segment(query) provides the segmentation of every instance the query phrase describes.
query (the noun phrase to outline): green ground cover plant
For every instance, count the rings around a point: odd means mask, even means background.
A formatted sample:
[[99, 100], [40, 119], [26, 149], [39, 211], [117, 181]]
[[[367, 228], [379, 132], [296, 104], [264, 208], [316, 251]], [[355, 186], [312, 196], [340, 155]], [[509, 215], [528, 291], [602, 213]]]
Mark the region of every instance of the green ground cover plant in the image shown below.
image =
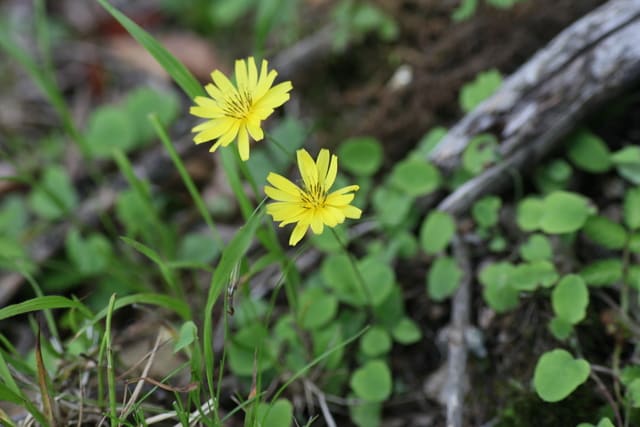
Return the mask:
[[[454, 190], [500, 161], [499, 140], [491, 133], [477, 135], [461, 156], [461, 167], [446, 175], [428, 157], [448, 129], [434, 126], [402, 157], [390, 164], [382, 140], [369, 135], [351, 136], [327, 148], [313, 146], [314, 126], [286, 109], [296, 92], [296, 81], [282, 80], [264, 57], [268, 33], [293, 17], [275, 12], [300, 7], [293, 1], [222, 1], [217, 9], [198, 1], [189, 2], [207, 14], [181, 17], [198, 28], [208, 24], [225, 27], [256, 9], [252, 54], [236, 60], [230, 73], [212, 69], [211, 81], [202, 84], [159, 40], [106, 0], [96, 0], [161, 66], [176, 85], [175, 92], [140, 85], [118, 100], [97, 106], [79, 127], [46, 59], [49, 54], [49, 26], [43, 1], [35, 0], [35, 25], [41, 58], [30, 58], [7, 28], [0, 30], [0, 48], [29, 74], [61, 121], [41, 146], [49, 161], [37, 168], [23, 162], [18, 140], [2, 148], [1, 157], [14, 166], [15, 174], [2, 180], [19, 182], [28, 189], [0, 200], [0, 269], [18, 274], [29, 289], [22, 300], [0, 307], [0, 322], [21, 321], [37, 339], [26, 355], [10, 336], [0, 333], [0, 401], [22, 409], [24, 416], [18, 420], [0, 405], [2, 425], [159, 425], [253, 426], [336, 425], [329, 404], [342, 409], [342, 419], [361, 427], [380, 427], [393, 399], [416, 395], [399, 372], [398, 354], [414, 351], [433, 331], [416, 317], [401, 265], [418, 266], [420, 296], [432, 307], [447, 307], [467, 275], [474, 284], [481, 309], [504, 318], [529, 306], [540, 312], [547, 346], [531, 348], [532, 369], [518, 387], [544, 404], [563, 405], [588, 384], [605, 389], [607, 398], [586, 414], [575, 414], [572, 426], [634, 425], [640, 414], [640, 363], [628, 354], [638, 338], [637, 304], [640, 281], [640, 148], [632, 144], [615, 150], [588, 128], [575, 129], [564, 141], [562, 150], [537, 168], [530, 178], [514, 177], [515, 195], [493, 194], [476, 199], [467, 215], [458, 216], [425, 207], [425, 201]], [[388, 42], [398, 36], [398, 25], [380, 8], [367, 2], [339, 1], [331, 9], [336, 28], [332, 43], [336, 51], [372, 36]], [[198, 118], [190, 132], [194, 144], [212, 144], [206, 154], [215, 158], [229, 191], [213, 201], [202, 193], [175, 144], [177, 122], [190, 114]], [[130, 372], [122, 360], [122, 331], [139, 311], [151, 315], [156, 342]], [[140, 173], [137, 155], [151, 148], [160, 149], [179, 178], [181, 202]], [[502, 75], [490, 68], [462, 87], [458, 97], [460, 114], [473, 110], [501, 86]], [[604, 362], [585, 349], [582, 328], [594, 327], [601, 305], [608, 304], [607, 332], [616, 339]], [[86, 224], [82, 211], [88, 190], [117, 179], [112, 195], [112, 215], [100, 213], [96, 224]], [[33, 258], [23, 242], [53, 227], [61, 228], [62, 250], [44, 265]], [[585, 179], [613, 179], [617, 184], [614, 210], [599, 205], [604, 201], [575, 185], [578, 174]], [[461, 263], [453, 244], [464, 234], [487, 257], [471, 271]], [[71, 144], [88, 172], [82, 186], [65, 166], [61, 145]], [[178, 203], [187, 203], [202, 228], [189, 231], [171, 214]], [[161, 346], [178, 362], [156, 379], [149, 371]], [[478, 2], [463, 1], [451, 19], [471, 19]], [[299, 404], [304, 393], [316, 396], [318, 408]], [[229, 228], [223, 218], [237, 206], [239, 218]], [[602, 256], [577, 256], [581, 244]], [[513, 6], [517, 1], [487, 1], [499, 9]], [[511, 425], [505, 409], [494, 425]], [[165, 1], [168, 10], [180, 10], [179, 2]], [[80, 290], [89, 283], [93, 291], [80, 297]], [[602, 384], [603, 373], [612, 386]]]

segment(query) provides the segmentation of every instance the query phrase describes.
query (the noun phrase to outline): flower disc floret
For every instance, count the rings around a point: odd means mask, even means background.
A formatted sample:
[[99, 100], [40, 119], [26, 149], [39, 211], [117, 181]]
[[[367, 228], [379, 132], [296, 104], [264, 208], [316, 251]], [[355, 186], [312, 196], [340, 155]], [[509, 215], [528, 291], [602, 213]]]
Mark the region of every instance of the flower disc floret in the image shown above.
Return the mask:
[[338, 167], [338, 159], [336, 155], [330, 155], [329, 150], [322, 148], [315, 162], [306, 150], [302, 149], [297, 151], [297, 161], [302, 181], [302, 188], [281, 175], [272, 172], [267, 177], [267, 181], [271, 184], [264, 187], [265, 195], [276, 201], [267, 205], [267, 212], [282, 227], [288, 224], [296, 223], [289, 240], [290, 246], [295, 246], [302, 238], [310, 227], [315, 234], [322, 234], [325, 225], [333, 227], [344, 222], [346, 218], [359, 219], [362, 213], [360, 209], [351, 205], [359, 186], [355, 185], [346, 186], [335, 191], [329, 192], [336, 179]]
[[268, 62], [263, 59], [259, 74], [254, 57], [250, 57], [246, 60], [236, 60], [235, 65], [235, 86], [220, 70], [215, 70], [210, 74], [213, 82], [206, 85], [205, 89], [209, 97], [199, 96], [194, 98], [195, 105], [190, 108], [191, 114], [208, 120], [194, 127], [191, 131], [197, 133], [193, 139], [196, 144], [217, 140], [211, 148], [212, 153], [220, 146], [227, 146], [237, 139], [240, 158], [244, 161], [249, 159], [250, 152], [249, 143], [250, 139], [261, 141], [264, 137], [264, 133], [261, 127], [261, 122], [271, 115], [276, 108], [284, 104], [289, 98], [289, 92], [292, 88], [292, 82], [288, 81], [272, 86], [278, 73], [274, 70], [268, 71]]

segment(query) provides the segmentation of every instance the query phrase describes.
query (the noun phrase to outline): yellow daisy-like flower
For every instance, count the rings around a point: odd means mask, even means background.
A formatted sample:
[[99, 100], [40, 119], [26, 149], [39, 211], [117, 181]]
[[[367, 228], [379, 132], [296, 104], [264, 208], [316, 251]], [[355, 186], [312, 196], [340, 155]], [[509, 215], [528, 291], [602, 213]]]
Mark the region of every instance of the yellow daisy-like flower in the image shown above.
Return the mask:
[[249, 57], [247, 61], [238, 59], [235, 63], [235, 85], [220, 71], [216, 70], [211, 73], [213, 83], [206, 84], [205, 89], [209, 97], [197, 96], [194, 100], [197, 105], [190, 108], [190, 113], [198, 117], [209, 119], [205, 122], [193, 128], [191, 132], [197, 132], [193, 140], [197, 144], [218, 139], [209, 151], [214, 152], [219, 146], [226, 146], [230, 144], [237, 138], [240, 157], [243, 161], [249, 160], [249, 137], [257, 141], [263, 140], [264, 135], [260, 123], [273, 113], [274, 109], [285, 103], [289, 98], [289, 92], [292, 88], [292, 83], [288, 81], [272, 86], [277, 74], [275, 70], [268, 71], [268, 64], [266, 60], [262, 60], [261, 69], [259, 75], [254, 57]]
[[303, 189], [277, 173], [269, 173], [267, 180], [272, 186], [265, 186], [264, 190], [267, 196], [277, 201], [267, 205], [267, 213], [272, 216], [274, 221], [281, 221], [280, 227], [293, 223], [297, 223], [290, 237], [289, 243], [292, 247], [299, 242], [310, 227], [315, 234], [323, 233], [324, 225], [332, 227], [344, 222], [345, 218], [357, 219], [361, 217], [361, 210], [354, 206], [350, 205], [355, 196], [354, 192], [359, 189], [359, 185], [351, 185], [328, 193], [336, 178], [338, 166], [338, 159], [336, 155], [331, 155], [327, 149], [322, 149], [315, 162], [306, 150], [302, 149], [297, 151], [297, 161], [303, 184]]

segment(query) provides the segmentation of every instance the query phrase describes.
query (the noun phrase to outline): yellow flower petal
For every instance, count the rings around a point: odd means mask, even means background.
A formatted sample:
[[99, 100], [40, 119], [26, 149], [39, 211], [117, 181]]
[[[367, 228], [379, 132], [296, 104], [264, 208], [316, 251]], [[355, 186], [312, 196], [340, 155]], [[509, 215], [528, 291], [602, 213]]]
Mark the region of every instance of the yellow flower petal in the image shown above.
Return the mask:
[[361, 216], [362, 212], [360, 209], [350, 205], [346, 206], [341, 209], [345, 216], [345, 217], [353, 219], [359, 219]]
[[240, 126], [238, 133], [238, 149], [241, 160], [245, 161], [249, 159], [250, 154], [249, 153], [250, 149], [249, 144], [249, 136], [247, 130], [245, 126]]
[[289, 180], [285, 178], [278, 174], [271, 172], [267, 177], [267, 181], [271, 184], [278, 189], [300, 198], [302, 191], [299, 187]]
[[309, 189], [317, 185], [317, 178], [318, 174], [316, 165], [312, 158], [306, 150], [302, 149], [297, 151], [297, 157], [298, 167], [306, 189]]
[[218, 146], [227, 146], [237, 138], [238, 146], [238, 151], [242, 160], [250, 159], [250, 139], [258, 141], [264, 139], [264, 133], [261, 127], [261, 122], [271, 115], [274, 110], [289, 99], [289, 92], [292, 88], [291, 82], [284, 82], [273, 86], [277, 74], [276, 70], [269, 70], [267, 61], [263, 60], [259, 72], [254, 58], [250, 57], [245, 60], [236, 60], [234, 64], [235, 84], [219, 70], [214, 70], [211, 74], [212, 83], [207, 83], [205, 87], [208, 97], [200, 96], [194, 98], [195, 105], [190, 108], [190, 113], [198, 117], [212, 120], [216, 123], [205, 122], [194, 127], [191, 131], [196, 132], [194, 142], [200, 143], [210, 140], [217, 140], [210, 151], [214, 151]]
[[329, 150], [325, 149], [321, 149], [319, 153], [316, 161], [317, 177], [317, 182], [324, 185], [326, 178], [329, 166], [329, 162], [330, 158]]
[[295, 194], [295, 195], [273, 187], [269, 186], [265, 186], [264, 189], [265, 194], [272, 199], [277, 201], [290, 202], [295, 202], [299, 200], [299, 195]]
[[290, 237], [289, 243], [291, 246], [295, 246], [304, 236], [309, 226], [309, 223], [304, 221], [300, 221], [294, 228]]
[[335, 181], [337, 175], [338, 165], [338, 159], [336, 155], [332, 155], [328, 171], [324, 180], [324, 185], [327, 190], [331, 188]]

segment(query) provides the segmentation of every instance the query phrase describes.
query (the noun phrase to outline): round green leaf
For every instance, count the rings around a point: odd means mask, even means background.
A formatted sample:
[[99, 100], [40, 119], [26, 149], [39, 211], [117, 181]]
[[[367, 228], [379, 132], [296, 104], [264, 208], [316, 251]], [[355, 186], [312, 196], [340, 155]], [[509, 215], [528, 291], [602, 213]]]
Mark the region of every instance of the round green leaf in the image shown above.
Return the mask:
[[216, 240], [208, 233], [195, 232], [185, 234], [181, 240], [177, 252], [177, 260], [205, 264], [211, 263], [220, 252], [221, 249]]
[[[311, 331], [313, 346], [313, 354], [315, 358], [325, 353], [329, 349], [336, 347], [343, 339], [346, 332], [343, 334], [343, 328], [339, 322], [331, 322], [323, 328], [317, 329]], [[341, 362], [344, 355], [344, 347], [335, 350], [323, 359], [324, 366], [329, 370], [335, 369]]]
[[573, 330], [573, 325], [569, 322], [562, 318], [558, 317], [554, 317], [549, 324], [549, 328], [552, 334], [559, 340], [564, 340], [568, 338]]
[[510, 275], [511, 287], [520, 291], [534, 291], [539, 285], [547, 287], [553, 284], [557, 280], [558, 275], [552, 263], [545, 260], [519, 264], [513, 270]]
[[439, 211], [432, 211], [423, 222], [420, 231], [420, 239], [421, 245], [424, 251], [429, 254], [435, 254], [444, 250], [450, 242], [455, 232], [455, 224], [453, 219], [449, 214]]
[[500, 262], [485, 267], [480, 273], [479, 280], [484, 287], [483, 292], [483, 296], [485, 300], [491, 308], [500, 313], [505, 312], [518, 306], [518, 291], [512, 286], [511, 277], [514, 271], [514, 266], [507, 262]]
[[545, 353], [539, 359], [534, 372], [534, 388], [541, 399], [547, 402], [556, 402], [562, 400], [572, 393], [576, 388], [587, 380], [590, 372], [590, 366], [588, 362], [582, 359], [575, 359], [566, 351], [561, 349], [557, 349]]
[[626, 245], [627, 239], [627, 233], [623, 226], [610, 220], [610, 219], [597, 215], [593, 215], [587, 219], [582, 231], [587, 236], [593, 241], [602, 246], [609, 249], [621, 249]]
[[271, 342], [268, 338], [268, 333], [266, 328], [259, 323], [254, 323], [241, 329], [229, 340], [227, 349], [230, 369], [237, 375], [242, 376], [251, 376], [256, 368], [261, 372], [273, 366], [275, 358], [275, 352]]
[[543, 231], [550, 234], [560, 234], [573, 232], [579, 230], [585, 223], [592, 210], [589, 205], [587, 199], [580, 195], [573, 193], [561, 191], [556, 191], [545, 197], [543, 211], [540, 221], [540, 226]]
[[358, 264], [368, 295], [371, 299], [370, 303], [376, 306], [384, 302], [390, 293], [395, 282], [395, 274], [393, 269], [386, 263], [373, 256], [368, 256], [360, 261]]
[[338, 149], [338, 156], [341, 163], [341, 167], [354, 175], [363, 176], [370, 176], [377, 172], [382, 164], [383, 156], [383, 151], [380, 142], [374, 138], [370, 137], [358, 137], [348, 139], [341, 144]]
[[193, 321], [189, 320], [184, 323], [181, 327], [179, 332], [178, 337], [174, 345], [174, 354], [186, 347], [190, 345], [197, 340], [198, 334], [197, 325]]
[[437, 301], [441, 301], [450, 296], [455, 292], [459, 285], [460, 280], [462, 276], [462, 272], [454, 259], [450, 257], [444, 256], [436, 259], [431, 267], [427, 277], [427, 290], [430, 297]]
[[300, 297], [298, 304], [298, 317], [301, 326], [306, 329], [313, 329], [322, 326], [334, 318], [336, 314], [338, 306], [337, 298], [318, 287], [313, 287], [305, 290]]
[[381, 304], [390, 293], [395, 281], [395, 275], [389, 265], [372, 256], [363, 259], [357, 262], [361, 277], [358, 276], [348, 256], [343, 254], [337, 254], [327, 257], [323, 263], [322, 272], [324, 282], [334, 290], [336, 296], [340, 301], [357, 306], [363, 306], [370, 302], [375, 306]]
[[630, 229], [635, 230], [640, 229], [640, 187], [635, 187], [627, 190], [625, 194], [624, 205], [624, 219], [626, 224]]
[[611, 166], [610, 152], [606, 144], [597, 135], [585, 130], [581, 130], [570, 136], [567, 153], [570, 160], [579, 168], [588, 172], [597, 173], [602, 173], [608, 171]]
[[584, 319], [586, 315], [586, 310], [589, 303], [589, 293], [583, 279], [579, 275], [572, 274], [563, 277], [553, 291], [551, 297], [553, 310], [558, 317], [563, 319], [572, 324], [578, 323]]
[[629, 145], [611, 155], [611, 159], [620, 175], [631, 182], [636, 185], [640, 185], [640, 147], [632, 145]]
[[264, 427], [290, 427], [293, 423], [293, 405], [286, 399], [279, 399], [271, 404], [268, 404], [264, 402], [260, 402], [257, 409], [256, 416], [259, 426]]
[[156, 135], [152, 124], [148, 116], [152, 113], [156, 114], [159, 120], [163, 125], [167, 126], [176, 118], [179, 111], [179, 100], [173, 92], [161, 90], [155, 90], [150, 87], [141, 87], [128, 94], [124, 104], [125, 109], [129, 116], [131, 122], [137, 124], [133, 127], [135, 135], [135, 145], [141, 145], [150, 140]]
[[381, 424], [381, 418], [382, 406], [380, 402], [358, 401], [358, 399], [354, 403], [349, 405], [349, 414], [354, 424], [359, 427], [379, 427]]
[[516, 220], [519, 227], [524, 231], [534, 231], [540, 229], [540, 224], [544, 211], [544, 203], [542, 199], [532, 197], [528, 197], [518, 203], [517, 214]]
[[95, 233], [90, 235], [84, 239], [77, 230], [73, 229], [68, 235], [65, 243], [67, 254], [69, 258], [80, 272], [86, 274], [96, 274], [106, 270], [109, 264], [112, 253], [112, 248], [109, 241], [103, 235]]
[[360, 340], [360, 349], [366, 356], [375, 357], [387, 353], [391, 347], [391, 339], [386, 330], [378, 326], [374, 326], [365, 333]]
[[399, 225], [407, 218], [413, 203], [413, 198], [408, 195], [392, 188], [382, 186], [374, 191], [373, 196], [373, 205], [376, 212], [376, 217], [382, 224], [393, 227]]
[[499, 212], [502, 202], [500, 198], [495, 196], [487, 196], [475, 202], [472, 208], [472, 214], [475, 221], [480, 227], [486, 228], [494, 226], [498, 222]]
[[422, 137], [420, 141], [418, 142], [417, 147], [412, 153], [412, 156], [419, 158], [427, 158], [431, 152], [437, 145], [447, 133], [447, 129], [443, 127], [435, 127]]
[[532, 261], [549, 260], [552, 255], [552, 248], [548, 238], [541, 234], [532, 234], [525, 243], [520, 246], [520, 254], [523, 259], [527, 261]]
[[393, 337], [398, 343], [406, 345], [415, 343], [421, 339], [422, 334], [418, 326], [414, 321], [407, 317], [403, 317], [395, 326], [391, 332]]
[[389, 179], [391, 185], [410, 196], [415, 197], [429, 194], [438, 188], [441, 181], [440, 172], [436, 167], [421, 159], [410, 158], [396, 164], [393, 169]]
[[46, 219], [53, 220], [62, 217], [78, 205], [78, 199], [75, 189], [66, 171], [60, 166], [53, 165], [46, 168], [42, 176], [38, 187], [33, 190], [29, 197], [29, 203], [31, 207], [37, 214]]
[[640, 379], [634, 379], [631, 383], [627, 385], [626, 393], [630, 400], [633, 408], [640, 408]]
[[472, 110], [483, 101], [494, 93], [502, 83], [502, 77], [499, 71], [493, 69], [479, 73], [473, 81], [464, 85], [459, 96], [459, 103], [464, 112], [468, 112]]
[[602, 286], [611, 285], [622, 279], [623, 273], [623, 265], [621, 259], [607, 259], [597, 261], [590, 264], [585, 267], [580, 271], [580, 275], [587, 284], [591, 286]]
[[545, 193], [549, 193], [555, 191], [564, 189], [571, 178], [572, 170], [571, 166], [566, 162], [560, 159], [555, 159], [535, 169], [534, 180], [540, 192]]
[[136, 124], [124, 108], [112, 106], [105, 106], [95, 109], [89, 120], [86, 136], [93, 154], [99, 157], [111, 157], [114, 148], [118, 148], [126, 152], [135, 147], [136, 131]]
[[391, 395], [392, 387], [392, 379], [390, 370], [388, 366], [385, 362], [379, 360], [375, 360], [366, 363], [365, 365], [355, 371], [352, 376], [350, 382], [351, 387], [358, 397], [368, 401], [379, 402], [386, 400]]
[[465, 170], [475, 176], [497, 160], [497, 155], [498, 143], [496, 138], [490, 134], [481, 134], [471, 139], [462, 156], [462, 164]]

